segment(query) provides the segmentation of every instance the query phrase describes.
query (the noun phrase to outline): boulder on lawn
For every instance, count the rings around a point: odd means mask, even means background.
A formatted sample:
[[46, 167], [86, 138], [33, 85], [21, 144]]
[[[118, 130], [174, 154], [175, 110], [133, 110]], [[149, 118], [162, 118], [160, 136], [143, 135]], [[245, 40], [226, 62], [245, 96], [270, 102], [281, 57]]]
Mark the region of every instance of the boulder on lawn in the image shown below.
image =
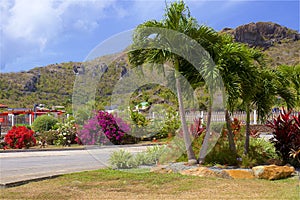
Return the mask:
[[189, 175], [203, 177], [210, 177], [223, 178], [232, 179], [229, 175], [229, 174], [224, 172], [224, 170], [218, 170], [218, 171], [210, 169], [206, 167], [196, 167], [198, 168], [194, 168], [185, 170], [181, 170], [179, 173], [183, 175]]
[[263, 179], [272, 180], [282, 179], [285, 178], [289, 177], [295, 172], [295, 168], [294, 167], [284, 166], [270, 165], [266, 165], [268, 166], [257, 166], [252, 168], [253, 173], [255, 177]]
[[150, 172], [165, 174], [168, 174], [173, 172], [173, 170], [167, 167], [169, 166], [166, 165], [158, 165], [160, 166], [156, 166], [152, 168], [151, 168]]
[[227, 170], [222, 170], [226, 173], [232, 178], [235, 179], [251, 179], [255, 178], [252, 172], [252, 171], [241, 169], [231, 169]]
[[189, 169], [180, 171], [180, 174], [185, 175], [190, 175], [202, 177], [216, 177], [217, 175], [214, 171], [209, 169], [206, 167], [196, 167], [198, 168]]

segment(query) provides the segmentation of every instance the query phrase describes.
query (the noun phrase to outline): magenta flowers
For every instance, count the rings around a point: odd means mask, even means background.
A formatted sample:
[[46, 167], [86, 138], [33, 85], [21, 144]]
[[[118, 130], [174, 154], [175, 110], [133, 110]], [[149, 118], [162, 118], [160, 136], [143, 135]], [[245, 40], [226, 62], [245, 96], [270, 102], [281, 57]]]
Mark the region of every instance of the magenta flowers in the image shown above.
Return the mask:
[[78, 136], [83, 144], [89, 145], [93, 145], [106, 144], [110, 142], [114, 144], [121, 144], [123, 139], [124, 135], [130, 131], [130, 126], [120, 118], [109, 113], [104, 111], [98, 111], [93, 118], [89, 119], [86, 124], [83, 125], [83, 129], [78, 133]]

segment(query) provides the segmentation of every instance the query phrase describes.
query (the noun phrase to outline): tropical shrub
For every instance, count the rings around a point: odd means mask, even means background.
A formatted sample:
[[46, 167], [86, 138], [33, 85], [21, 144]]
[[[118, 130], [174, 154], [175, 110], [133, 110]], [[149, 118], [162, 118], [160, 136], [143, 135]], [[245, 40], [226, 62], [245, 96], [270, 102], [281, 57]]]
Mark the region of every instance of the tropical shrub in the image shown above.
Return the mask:
[[58, 119], [54, 118], [56, 117], [46, 115], [42, 115], [42, 116], [37, 117], [34, 121], [32, 125], [32, 129], [36, 132], [41, 132], [50, 130], [57, 122], [58, 124]]
[[96, 115], [90, 119], [85, 123], [80, 131], [78, 131], [78, 143], [81, 144], [81, 143], [85, 145], [96, 145], [105, 144], [109, 141], [104, 134], [100, 125], [99, 126], [97, 115]]
[[130, 113], [130, 117], [131, 119], [138, 128], [139, 126], [139, 128], [147, 126], [149, 123], [149, 119], [148, 121], [144, 115], [140, 113], [135, 111], [131, 111]]
[[[242, 129], [241, 123], [237, 118], [233, 118], [235, 119], [231, 122], [231, 128], [234, 135], [234, 138], [235, 142], [243, 139], [243, 134], [241, 134], [241, 127]], [[225, 140], [228, 136], [228, 132], [227, 128], [223, 127], [223, 132], [222, 136], [224, 137]]]
[[64, 123], [57, 123], [56, 125], [57, 129], [55, 130], [57, 135], [57, 138], [52, 142], [56, 145], [70, 146], [70, 145], [78, 142], [76, 142], [77, 132], [77, 128], [75, 122], [75, 120], [71, 119], [69, 120], [68, 120]]
[[156, 164], [160, 162], [162, 156], [167, 153], [167, 149], [166, 146], [160, 146], [156, 145], [158, 146], [147, 147], [146, 151], [142, 152], [140, 152], [134, 155], [129, 152], [122, 149], [118, 151], [113, 152], [111, 156], [109, 161], [112, 168], [122, 169], [133, 168], [137, 167], [141, 165], [152, 165]]
[[86, 145], [96, 145], [107, 144], [111, 143], [116, 144], [135, 143], [135, 138], [130, 135], [125, 133], [130, 132], [130, 126], [124, 121], [120, 118], [104, 111], [97, 111], [92, 118], [86, 121], [81, 130], [77, 134], [78, 137], [77, 142]]
[[159, 134], [157, 134], [156, 138], [164, 138], [168, 136], [174, 136], [176, 132], [180, 127], [181, 123], [177, 112], [170, 107], [167, 111], [166, 114], [165, 118], [165, 122], [162, 129], [161, 129]]
[[166, 146], [161, 146], [155, 145], [157, 146], [147, 147], [145, 154], [146, 161], [145, 159], [144, 164], [149, 165], [154, 164], [158, 164], [161, 160], [162, 155], [166, 152], [167, 149]]
[[218, 141], [211, 151], [208, 153], [205, 159], [205, 163], [208, 164], [212, 164], [231, 165], [237, 165], [238, 163], [237, 158], [236, 160], [236, 155], [230, 150], [228, 140], [223, 138], [225, 137], [220, 137]]
[[0, 140], [0, 149], [5, 149], [7, 144], [6, 143], [4, 140]]
[[224, 138], [220, 138], [216, 145], [212, 150], [207, 156], [205, 160], [206, 164], [211, 164], [234, 165], [239, 165], [242, 167], [252, 167], [257, 165], [268, 164], [270, 160], [276, 160], [279, 158], [276, 152], [275, 148], [272, 143], [266, 141], [262, 138], [250, 138], [249, 151], [247, 155], [244, 155], [244, 144], [245, 140], [244, 139], [236, 141], [237, 150], [237, 154], [241, 157], [238, 159], [236, 159], [236, 155], [232, 153], [229, 147], [228, 141]]
[[[271, 160], [279, 160], [279, 156], [277, 155], [276, 150], [273, 144], [263, 138], [250, 138], [250, 142], [248, 155], [246, 156], [241, 154], [243, 152], [238, 152], [240, 153], [242, 160], [241, 165], [244, 167], [252, 167], [259, 164], [269, 164], [270, 159]], [[244, 145], [244, 141], [240, 144]]]
[[121, 150], [113, 152], [109, 160], [109, 162], [112, 168], [117, 169], [125, 169], [137, 167], [137, 163], [135, 162], [134, 157], [131, 153], [122, 149]]
[[130, 126], [120, 118], [109, 113], [104, 111], [99, 111], [97, 114], [97, 118], [99, 125], [101, 128], [106, 137], [114, 144], [121, 144], [122, 142], [122, 140], [126, 132], [127, 133], [131, 131]]
[[39, 144], [41, 144], [41, 146], [50, 145], [54, 145], [54, 141], [58, 138], [58, 135], [56, 130], [48, 130], [50, 131], [45, 131], [36, 133], [36, 138]]
[[9, 148], [17, 149], [28, 148], [33, 146], [36, 144], [36, 140], [34, 137], [34, 131], [33, 131], [29, 129], [24, 126], [17, 126], [19, 127], [13, 126], [11, 130], [8, 131], [8, 132], [5, 136], [4, 140], [7, 144]]
[[276, 149], [276, 151], [280, 156], [283, 159], [284, 163], [289, 163], [293, 165], [299, 166], [300, 164], [299, 160], [300, 156], [298, 152], [300, 151], [300, 113], [296, 116], [291, 116], [291, 111], [287, 112], [283, 109], [283, 113], [282, 111], [277, 118], [275, 118], [271, 121], [267, 121], [267, 126], [272, 128], [273, 130], [272, 135], [273, 133], [273, 138], [271, 138], [271, 140], [274, 145]]
[[[190, 123], [189, 132], [190, 136], [194, 139], [200, 137], [205, 131], [205, 126], [202, 122], [200, 118], [196, 118], [192, 121], [195, 123], [191, 124]], [[179, 132], [179, 136], [182, 137], [183, 137], [183, 132], [182, 128]]]
[[[205, 134], [206, 127], [202, 122], [200, 118], [196, 118], [193, 120], [193, 124], [190, 124], [189, 128], [189, 132], [190, 136], [193, 140], [192, 141], [192, 145], [193, 151], [197, 154], [199, 153], [202, 145]], [[185, 149], [184, 144], [179, 144], [184, 140], [180, 141], [180, 139], [183, 139], [183, 131], [184, 130], [180, 129], [179, 134], [179, 138], [176, 138], [177, 143], [174, 147], [174, 143], [172, 148], [178, 148], [182, 147], [176, 151], [183, 152], [181, 156], [176, 160], [180, 162], [182, 161], [186, 161], [187, 157], [186, 151], [182, 149]]]
[[153, 162], [152, 161], [151, 157], [147, 157], [149, 156], [144, 152], [139, 152], [141, 153], [137, 153], [134, 157], [135, 162], [137, 166], [142, 165], [151, 165], [149, 164]]
[[[279, 159], [276, 153], [275, 148], [272, 143], [268, 142], [261, 138], [256, 138], [250, 137], [250, 143], [248, 155], [246, 156], [244, 155], [245, 133], [245, 127], [241, 125], [240, 121], [235, 118], [232, 122], [231, 127], [233, 131], [234, 135], [234, 139], [236, 144], [237, 152], [240, 158], [238, 160], [236, 156], [230, 149], [227, 135], [228, 133], [227, 129], [224, 127], [218, 140], [216, 144], [208, 154], [205, 159], [205, 163], [211, 165], [217, 164], [228, 165], [239, 165], [243, 167], [252, 167], [261, 164], [267, 164], [269, 160], [274, 159]], [[193, 147], [196, 148], [195, 152], [198, 152], [201, 148], [202, 140], [193, 140]]]
[[[151, 137], [148, 132], [149, 132], [149, 126], [147, 125], [150, 125], [151, 121], [147, 119], [146, 118], [143, 114], [134, 111], [130, 111], [130, 118], [132, 122], [131, 127], [132, 127], [131, 131], [131, 135], [132, 135], [137, 138], [145, 139]], [[155, 124], [155, 121], [154, 122]]]

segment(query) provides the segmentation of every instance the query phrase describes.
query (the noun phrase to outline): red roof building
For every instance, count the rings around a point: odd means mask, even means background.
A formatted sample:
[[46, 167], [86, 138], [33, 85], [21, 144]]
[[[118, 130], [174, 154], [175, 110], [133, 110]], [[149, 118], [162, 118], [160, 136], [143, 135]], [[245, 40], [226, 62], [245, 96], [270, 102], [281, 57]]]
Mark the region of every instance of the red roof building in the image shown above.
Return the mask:
[[0, 103], [0, 108], [8, 108], [8, 106]]

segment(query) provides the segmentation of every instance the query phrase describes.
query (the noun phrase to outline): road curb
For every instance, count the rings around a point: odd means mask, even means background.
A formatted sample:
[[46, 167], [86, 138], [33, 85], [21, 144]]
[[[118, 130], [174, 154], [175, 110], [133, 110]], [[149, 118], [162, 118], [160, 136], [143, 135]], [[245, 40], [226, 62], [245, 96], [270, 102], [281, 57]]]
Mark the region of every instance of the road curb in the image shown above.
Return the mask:
[[0, 153], [7, 153], [22, 152], [33, 152], [48, 151], [62, 151], [77, 150], [86, 150], [86, 148], [84, 147], [80, 148], [65, 148], [49, 149], [41, 149], [43, 148], [39, 149], [13, 149], [13, 150], [11, 149], [0, 151]]
[[44, 180], [56, 178], [60, 176], [62, 176], [62, 174], [58, 174], [60, 175], [51, 175], [42, 177], [27, 179], [29, 180], [23, 180], [14, 182], [6, 183], [1, 183], [0, 185], [0, 189], [11, 188], [9, 187], [14, 187], [26, 184], [32, 182], [36, 182]]
[[61, 148], [49, 149], [45, 148], [35, 149], [9, 149], [1, 151], [0, 150], [0, 154], [2, 153], [6, 153], [23, 152], [33, 152], [50, 151], [62, 151], [79, 150], [88, 150], [95, 149], [104, 148], [121, 147], [119, 148], [126, 147], [135, 147], [144, 146], [148, 146], [163, 145], [159, 143], [150, 143], [148, 144], [137, 144], [119, 145], [112, 145], [98, 146], [94, 146], [88, 147], [84, 146], [79, 148]]

